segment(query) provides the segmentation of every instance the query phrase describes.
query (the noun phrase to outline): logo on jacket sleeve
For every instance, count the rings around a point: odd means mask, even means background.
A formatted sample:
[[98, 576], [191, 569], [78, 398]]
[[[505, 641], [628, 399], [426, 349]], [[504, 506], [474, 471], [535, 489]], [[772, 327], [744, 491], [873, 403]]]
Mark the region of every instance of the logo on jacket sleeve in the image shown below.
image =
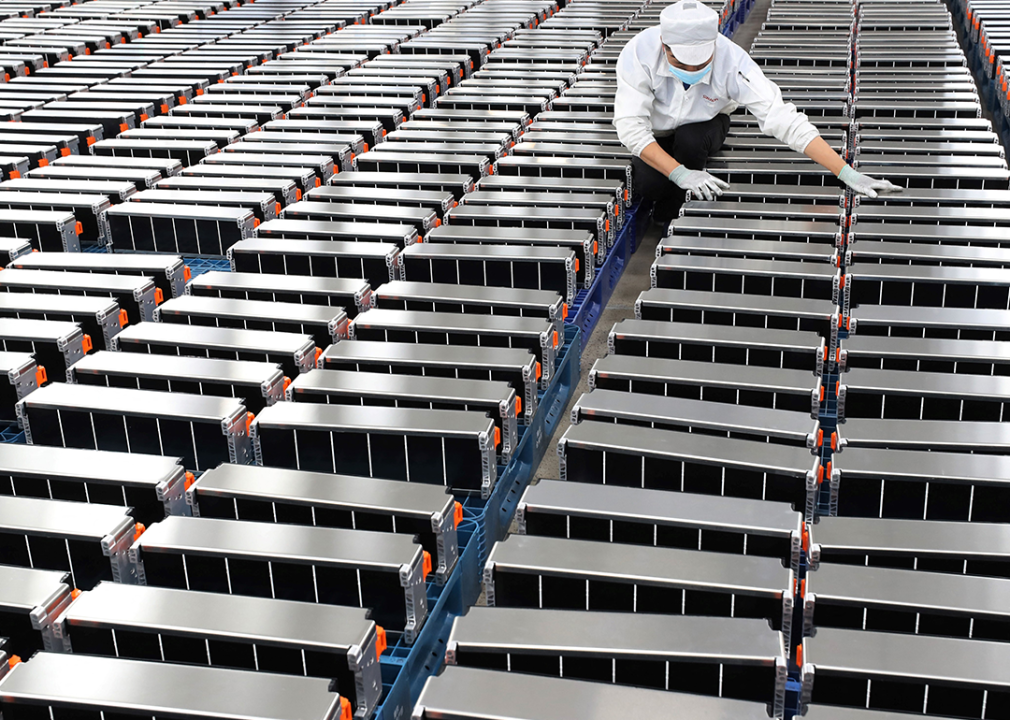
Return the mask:
[[715, 98], [707, 96], [708, 95], [703, 95], [703, 97], [706, 101], [711, 102], [718, 102], [720, 98]]

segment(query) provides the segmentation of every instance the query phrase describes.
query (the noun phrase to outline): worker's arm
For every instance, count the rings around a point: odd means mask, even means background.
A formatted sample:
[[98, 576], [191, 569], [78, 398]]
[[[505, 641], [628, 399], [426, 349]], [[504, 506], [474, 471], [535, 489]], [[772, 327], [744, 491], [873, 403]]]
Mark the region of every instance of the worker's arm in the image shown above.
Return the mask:
[[633, 154], [668, 178], [679, 187], [707, 200], [716, 198], [728, 184], [704, 171], [686, 168], [669, 155], [656, 141], [653, 133], [651, 115], [654, 96], [649, 77], [635, 56], [633, 45], [627, 45], [621, 53], [617, 65], [617, 86], [613, 124], [617, 130], [620, 141]]
[[874, 198], [880, 192], [890, 192], [899, 191], [903, 188], [882, 179], [877, 179], [858, 172], [848, 165], [819, 135], [809, 143], [803, 151], [806, 156], [816, 162], [836, 176], [849, 187], [859, 194]]

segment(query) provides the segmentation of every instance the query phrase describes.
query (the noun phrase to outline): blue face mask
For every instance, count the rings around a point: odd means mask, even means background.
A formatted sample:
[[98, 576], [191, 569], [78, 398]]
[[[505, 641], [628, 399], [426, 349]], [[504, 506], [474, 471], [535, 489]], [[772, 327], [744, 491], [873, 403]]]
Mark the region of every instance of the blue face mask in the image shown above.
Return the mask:
[[703, 69], [695, 71], [687, 71], [676, 67], [668, 63], [668, 67], [671, 72], [676, 77], [684, 83], [688, 85], [693, 85], [702, 81], [711, 70], [711, 63]]

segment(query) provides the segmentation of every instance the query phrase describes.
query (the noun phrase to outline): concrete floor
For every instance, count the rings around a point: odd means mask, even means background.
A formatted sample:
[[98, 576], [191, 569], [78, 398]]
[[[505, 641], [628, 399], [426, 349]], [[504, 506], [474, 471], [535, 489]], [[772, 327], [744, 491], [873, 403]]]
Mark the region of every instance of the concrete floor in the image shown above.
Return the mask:
[[[549, 448], [533, 478], [560, 478], [558, 457], [555, 451], [557, 442], [570, 425], [570, 410], [576, 399], [589, 390], [587, 380], [589, 371], [597, 359], [607, 355], [607, 338], [612, 327], [617, 321], [635, 316], [634, 310], [635, 302], [641, 292], [651, 286], [650, 269], [655, 257], [655, 250], [660, 238], [660, 227], [652, 224], [632, 257], [586, 346], [581, 359], [581, 379], [565, 411]], [[746, 21], [734, 34], [733, 40], [749, 50], [767, 14], [772, 0], [757, 0]]]

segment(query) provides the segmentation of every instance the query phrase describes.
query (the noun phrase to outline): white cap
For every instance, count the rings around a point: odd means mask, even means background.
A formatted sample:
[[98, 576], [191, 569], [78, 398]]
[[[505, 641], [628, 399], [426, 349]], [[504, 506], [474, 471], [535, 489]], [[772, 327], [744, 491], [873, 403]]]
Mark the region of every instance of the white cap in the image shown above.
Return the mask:
[[676, 59], [683, 64], [694, 66], [704, 64], [713, 56], [719, 29], [719, 14], [698, 0], [681, 0], [663, 9], [660, 15], [661, 38], [663, 43], [668, 46]]

